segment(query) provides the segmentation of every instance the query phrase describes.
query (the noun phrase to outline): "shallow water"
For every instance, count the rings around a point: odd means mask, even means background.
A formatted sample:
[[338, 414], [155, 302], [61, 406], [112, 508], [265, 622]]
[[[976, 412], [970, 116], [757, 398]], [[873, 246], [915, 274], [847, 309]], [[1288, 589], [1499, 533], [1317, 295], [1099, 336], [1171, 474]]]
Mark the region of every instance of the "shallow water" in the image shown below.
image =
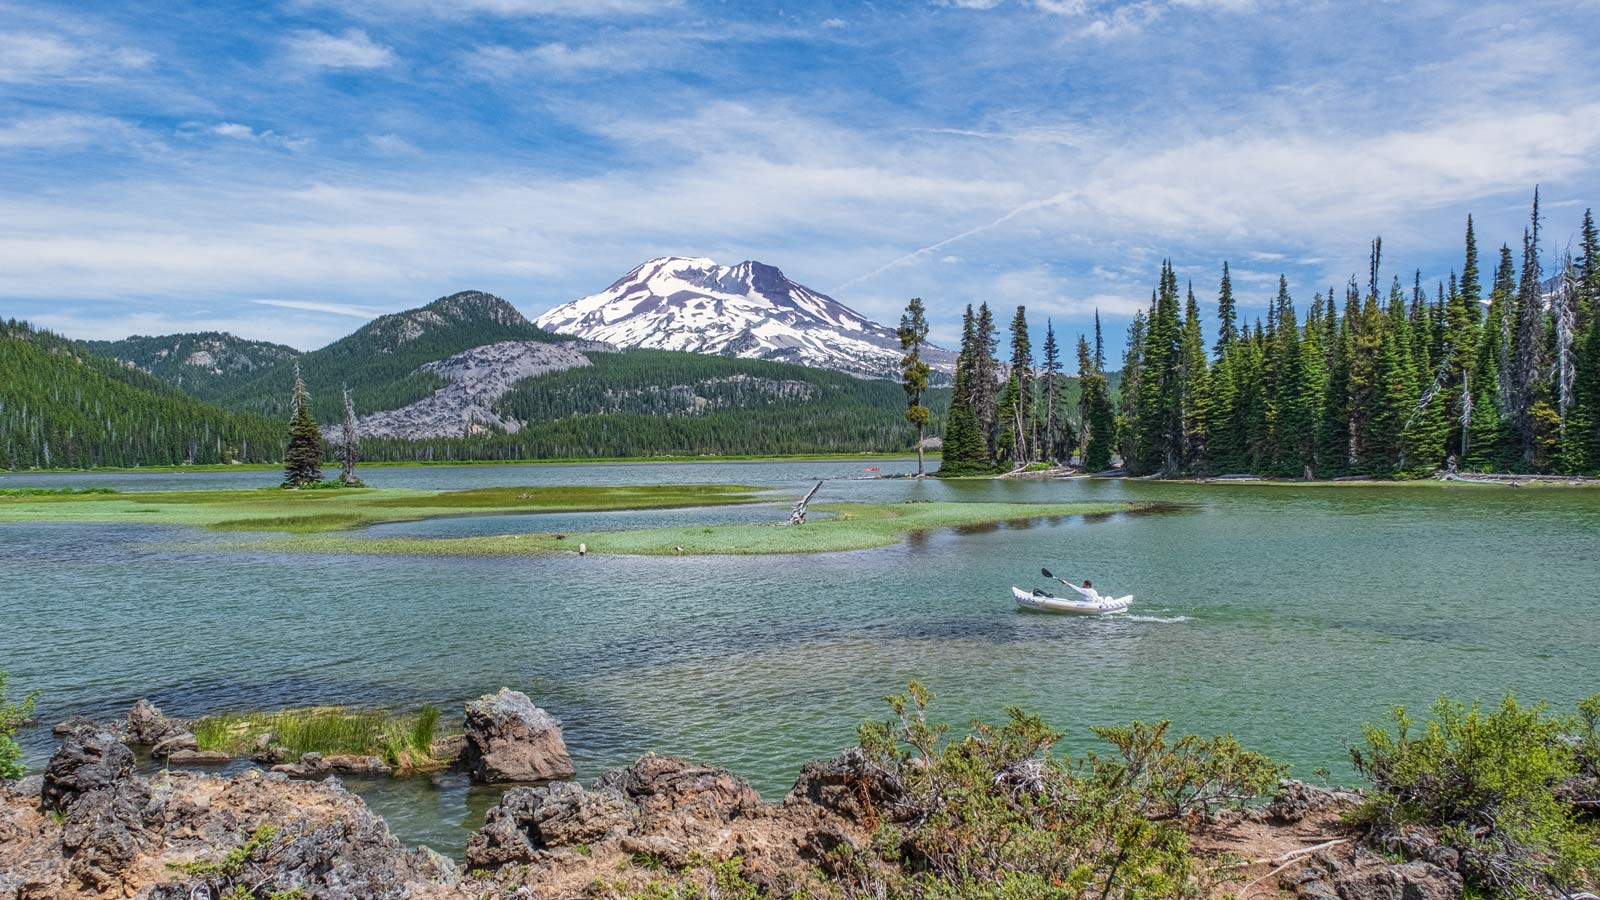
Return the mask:
[[[1600, 491], [1559, 488], [1191, 485], [1126, 482], [919, 482], [830, 480], [818, 501], [920, 499], [1039, 501], [1124, 498], [1175, 504], [1163, 512], [937, 532], [879, 550], [795, 557], [555, 557], [518, 560], [218, 553], [202, 545], [236, 536], [132, 525], [0, 525], [0, 663], [18, 689], [42, 689], [39, 720], [116, 715], [143, 695], [175, 714], [306, 703], [459, 704], [505, 684], [524, 690], [560, 716], [584, 780], [651, 749], [728, 765], [773, 799], [785, 792], [801, 763], [848, 745], [860, 720], [885, 714], [878, 698], [919, 677], [938, 695], [934, 713], [958, 723], [1020, 704], [1071, 733], [1073, 750], [1092, 746], [1088, 725], [1170, 717], [1181, 730], [1227, 731], [1309, 773], [1320, 765], [1348, 777], [1347, 747], [1364, 723], [1396, 703], [1425, 704], [1441, 693], [1497, 698], [1504, 689], [1563, 705], [1600, 689]], [[869, 465], [899, 472], [911, 463], [825, 462], [371, 469], [374, 485], [426, 487], [556, 484], [738, 483], [773, 486], [798, 496], [813, 478], [850, 479]], [[403, 837], [457, 853], [495, 794], [450, 777], [355, 785]], [[431, 536], [782, 519], [783, 505], [744, 508], [461, 518], [383, 527], [383, 531]], [[1041, 586], [1040, 566], [1139, 598], [1132, 615], [1093, 620], [1018, 613], [1009, 602], [1008, 585]], [[52, 484], [163, 488], [270, 484], [272, 472], [183, 475], [49, 476]], [[43, 729], [25, 736], [32, 762], [43, 761], [51, 741]]]

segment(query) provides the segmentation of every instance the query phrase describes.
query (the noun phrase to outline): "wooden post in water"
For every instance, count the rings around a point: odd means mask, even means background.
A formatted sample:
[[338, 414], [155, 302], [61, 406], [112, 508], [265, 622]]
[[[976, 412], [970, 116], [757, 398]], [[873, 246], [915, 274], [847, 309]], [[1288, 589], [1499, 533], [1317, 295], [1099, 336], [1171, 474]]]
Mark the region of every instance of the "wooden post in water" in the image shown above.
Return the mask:
[[793, 507], [788, 525], [800, 525], [805, 523], [808, 504], [824, 484], [819, 480], [816, 485]]

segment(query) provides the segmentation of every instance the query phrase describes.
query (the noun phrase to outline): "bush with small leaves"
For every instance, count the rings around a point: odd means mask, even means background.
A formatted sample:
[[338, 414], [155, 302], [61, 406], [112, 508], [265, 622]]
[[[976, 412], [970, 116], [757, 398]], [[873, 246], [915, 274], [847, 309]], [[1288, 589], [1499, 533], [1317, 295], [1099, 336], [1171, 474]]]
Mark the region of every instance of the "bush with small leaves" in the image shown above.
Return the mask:
[[25, 773], [20, 746], [14, 740], [15, 731], [31, 719], [37, 694], [30, 695], [18, 703], [7, 703], [6, 695], [9, 678], [8, 672], [0, 671], [0, 780], [12, 780], [21, 778]]
[[1353, 764], [1374, 788], [1358, 814], [1380, 846], [1397, 846], [1403, 826], [1436, 827], [1444, 841], [1460, 852], [1469, 885], [1486, 896], [1524, 898], [1595, 887], [1600, 877], [1600, 827], [1579, 820], [1570, 804], [1557, 797], [1556, 789], [1582, 771], [1597, 746], [1595, 723], [1600, 717], [1600, 698], [1585, 700], [1576, 719], [1550, 716], [1545, 705], [1522, 706], [1509, 694], [1497, 708], [1487, 710], [1441, 697], [1421, 730], [1403, 707], [1393, 711], [1392, 728], [1370, 725], [1365, 728], [1365, 746], [1352, 748]]

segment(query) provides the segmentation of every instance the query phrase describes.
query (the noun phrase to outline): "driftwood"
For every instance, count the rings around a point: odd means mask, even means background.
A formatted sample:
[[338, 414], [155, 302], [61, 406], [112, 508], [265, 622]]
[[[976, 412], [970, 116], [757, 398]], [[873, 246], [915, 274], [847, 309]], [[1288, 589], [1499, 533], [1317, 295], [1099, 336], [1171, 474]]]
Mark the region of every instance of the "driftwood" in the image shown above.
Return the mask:
[[1253, 861], [1252, 864], [1283, 862], [1269, 872], [1246, 885], [1237, 895], [1241, 900], [1245, 900], [1256, 886], [1292, 867], [1311, 859], [1316, 852], [1340, 844], [1347, 843], [1349, 839], [1337, 839], [1309, 847], [1301, 848], [1272, 859]]
[[789, 525], [800, 525], [805, 523], [808, 505], [823, 485], [823, 481], [818, 481], [816, 485], [793, 507], [789, 521]]

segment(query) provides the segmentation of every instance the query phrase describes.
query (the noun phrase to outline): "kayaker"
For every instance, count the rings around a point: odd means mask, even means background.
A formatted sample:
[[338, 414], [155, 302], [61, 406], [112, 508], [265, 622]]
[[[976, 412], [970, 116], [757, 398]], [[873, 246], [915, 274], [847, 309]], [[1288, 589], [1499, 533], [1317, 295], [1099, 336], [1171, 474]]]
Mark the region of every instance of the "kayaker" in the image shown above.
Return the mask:
[[1088, 601], [1098, 603], [1103, 601], [1102, 596], [1093, 588], [1090, 580], [1085, 579], [1081, 588], [1064, 579], [1057, 579], [1070, 588], [1076, 591]]

